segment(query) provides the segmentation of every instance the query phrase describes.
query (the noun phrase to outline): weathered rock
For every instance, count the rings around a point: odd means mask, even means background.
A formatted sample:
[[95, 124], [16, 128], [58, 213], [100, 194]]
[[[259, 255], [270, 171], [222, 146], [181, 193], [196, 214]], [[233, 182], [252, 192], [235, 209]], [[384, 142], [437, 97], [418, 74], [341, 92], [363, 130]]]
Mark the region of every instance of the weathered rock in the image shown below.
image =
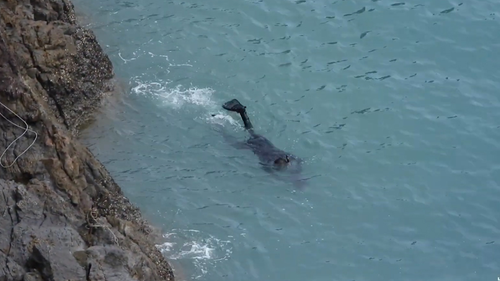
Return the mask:
[[[0, 101], [28, 123], [31, 130], [21, 137], [8, 150], [0, 163], [8, 168], [0, 167], [0, 281], [10, 280], [173, 280], [172, 269], [153, 243], [158, 238], [149, 231], [150, 227], [142, 217], [138, 209], [131, 204], [106, 170], [90, 151], [79, 143], [76, 138], [80, 126], [89, 120], [100, 105], [104, 94], [112, 90], [110, 80], [113, 76], [113, 69], [108, 57], [104, 54], [92, 32], [81, 27], [76, 22], [72, 4], [66, 0], [0, 0]], [[0, 104], [0, 113], [10, 121], [0, 118], [0, 152], [24, 132], [25, 123]], [[36, 136], [36, 141], [25, 154], [19, 157], [31, 144]]]
[[0, 5], [2, 11], [0, 15], [5, 24], [3, 38], [9, 38], [9, 45], [14, 48], [22, 72], [26, 75], [26, 85], [40, 84], [35, 87], [45, 92], [43, 97], [50, 107], [67, 128], [75, 132], [78, 126], [85, 122], [99, 105], [103, 92], [111, 90], [109, 80], [113, 75], [112, 66], [109, 59], [103, 52], [92, 32], [81, 27], [76, 24], [72, 3], [63, 0], [16, 1], [12, 0]]
[[4, 269], [3, 270], [3, 277], [0, 273], [0, 280], [19, 281], [23, 279], [24, 271], [24, 269], [18, 264], [10, 258], [6, 256], [2, 253], [0, 253], [0, 262], [5, 265]]
[[26, 273], [23, 277], [23, 281], [44, 281], [38, 272], [28, 272], [30, 273]]

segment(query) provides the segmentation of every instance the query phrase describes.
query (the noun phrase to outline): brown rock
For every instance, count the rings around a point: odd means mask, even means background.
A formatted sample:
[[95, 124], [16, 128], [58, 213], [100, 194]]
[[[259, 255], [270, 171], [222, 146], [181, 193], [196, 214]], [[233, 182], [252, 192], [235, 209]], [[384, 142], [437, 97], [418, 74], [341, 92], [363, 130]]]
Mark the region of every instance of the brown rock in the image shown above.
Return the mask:
[[[142, 217], [139, 210], [129, 202], [107, 171], [88, 149], [81, 145], [76, 139], [79, 127], [90, 119], [92, 114], [100, 105], [104, 94], [112, 90], [110, 79], [114, 76], [111, 62], [103, 52], [92, 32], [81, 27], [76, 22], [72, 4], [66, 0], [0, 0], [0, 102], [15, 112], [26, 121], [35, 133], [29, 131], [12, 146], [1, 160], [4, 165], [10, 164], [30, 146], [36, 137], [34, 144], [10, 167], [0, 169], [0, 280], [173, 280], [172, 270], [165, 259], [154, 245], [155, 237], [147, 230], [151, 228]], [[5, 148], [24, 131], [0, 117], [0, 148]], [[19, 118], [0, 105], [0, 113], [20, 127], [26, 126]]]

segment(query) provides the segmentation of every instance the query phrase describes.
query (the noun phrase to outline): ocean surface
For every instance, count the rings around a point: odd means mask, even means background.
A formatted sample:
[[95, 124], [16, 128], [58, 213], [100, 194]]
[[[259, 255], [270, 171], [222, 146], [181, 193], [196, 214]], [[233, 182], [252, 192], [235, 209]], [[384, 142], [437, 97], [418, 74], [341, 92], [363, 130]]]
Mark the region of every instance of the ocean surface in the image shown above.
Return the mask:
[[[157, 245], [174, 265], [179, 280], [193, 280], [384, 281], [391, 280], [432, 281], [496, 281], [500, 273], [500, 13], [500, 2], [489, 0], [449, 1], [424, 0], [408, 2], [380, 0], [363, 1], [263, 0], [137, 0], [75, 0], [75, 6], [81, 20], [93, 31], [112, 61], [121, 87], [81, 139], [105, 165], [128, 196], [164, 234], [166, 243]], [[280, 148], [305, 159], [301, 176], [306, 186], [298, 189], [285, 178], [277, 178], [264, 171], [252, 151], [234, 148], [223, 136], [231, 136], [243, 142], [248, 136], [238, 115], [221, 109], [221, 104], [235, 97], [246, 106], [256, 130]]]

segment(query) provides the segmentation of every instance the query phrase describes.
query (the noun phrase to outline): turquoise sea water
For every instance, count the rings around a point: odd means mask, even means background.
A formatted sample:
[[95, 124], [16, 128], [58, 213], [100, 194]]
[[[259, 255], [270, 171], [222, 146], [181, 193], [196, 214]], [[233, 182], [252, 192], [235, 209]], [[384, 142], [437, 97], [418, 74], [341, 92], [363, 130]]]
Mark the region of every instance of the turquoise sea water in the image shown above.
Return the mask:
[[[500, 75], [498, 53], [500, 49], [500, 2], [487, 0], [398, 2], [381, 0], [362, 1], [262, 0], [163, 1], [159, 0], [121, 1], [77, 0], [75, 4], [107, 52], [124, 87], [94, 125], [82, 135], [84, 141], [111, 172], [124, 191], [164, 233], [168, 242], [159, 246], [176, 267], [180, 280], [318, 280], [345, 280], [368, 281], [405, 280], [496, 281], [500, 273]], [[247, 137], [238, 116], [224, 111], [219, 105], [235, 97], [245, 104], [257, 131], [265, 135], [277, 146], [305, 159], [303, 175], [308, 185], [300, 190], [267, 174], [259, 166], [257, 157], [250, 152], [227, 145], [219, 130], [243, 140]]]

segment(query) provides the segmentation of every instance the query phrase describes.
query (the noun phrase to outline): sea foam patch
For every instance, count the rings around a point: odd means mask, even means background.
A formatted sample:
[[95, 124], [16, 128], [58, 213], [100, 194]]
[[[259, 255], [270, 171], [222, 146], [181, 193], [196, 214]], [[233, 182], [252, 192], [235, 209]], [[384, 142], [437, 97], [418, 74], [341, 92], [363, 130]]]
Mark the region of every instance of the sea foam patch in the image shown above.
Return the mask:
[[172, 82], [158, 81], [144, 81], [137, 77], [132, 80], [135, 85], [131, 90], [133, 94], [148, 96], [156, 101], [161, 105], [170, 107], [174, 109], [179, 110], [187, 106], [194, 106], [201, 110], [202, 114], [196, 117], [210, 123], [218, 124], [223, 126], [229, 124], [235, 126], [239, 126], [239, 123], [231, 116], [228, 113], [221, 110], [221, 101], [215, 101], [213, 95], [214, 97], [215, 90], [208, 88], [189, 87], [187, 88], [182, 85], [173, 85]]
[[173, 232], [164, 235], [164, 238], [169, 241], [156, 246], [167, 259], [176, 260], [180, 260], [192, 262], [196, 269], [192, 274], [192, 279], [198, 279], [207, 274], [209, 268], [214, 268], [216, 263], [229, 259], [232, 253], [231, 241], [226, 240], [222, 240], [212, 236], [204, 237], [204, 234], [197, 230], [173, 230]]

